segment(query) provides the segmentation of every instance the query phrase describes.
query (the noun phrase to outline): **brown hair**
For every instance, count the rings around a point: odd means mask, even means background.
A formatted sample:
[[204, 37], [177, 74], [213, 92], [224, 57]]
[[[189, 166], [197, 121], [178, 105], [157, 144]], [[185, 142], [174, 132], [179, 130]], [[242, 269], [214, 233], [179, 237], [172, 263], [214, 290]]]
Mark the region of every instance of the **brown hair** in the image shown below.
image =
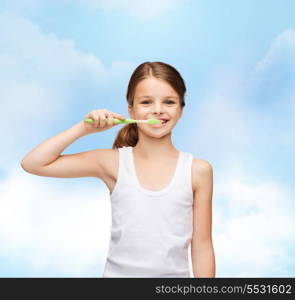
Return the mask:
[[[184, 99], [186, 90], [185, 83], [179, 72], [172, 66], [168, 64], [161, 62], [144, 62], [136, 68], [131, 76], [128, 86], [127, 94], [126, 96], [128, 104], [132, 107], [134, 99], [135, 91], [137, 84], [141, 81], [149, 77], [153, 77], [164, 80], [172, 86], [172, 87], [177, 93], [180, 99], [181, 110], [185, 105]], [[118, 133], [113, 144], [112, 149], [120, 148], [124, 146], [135, 146], [138, 141], [138, 132], [137, 123], [128, 124], [121, 128]]]

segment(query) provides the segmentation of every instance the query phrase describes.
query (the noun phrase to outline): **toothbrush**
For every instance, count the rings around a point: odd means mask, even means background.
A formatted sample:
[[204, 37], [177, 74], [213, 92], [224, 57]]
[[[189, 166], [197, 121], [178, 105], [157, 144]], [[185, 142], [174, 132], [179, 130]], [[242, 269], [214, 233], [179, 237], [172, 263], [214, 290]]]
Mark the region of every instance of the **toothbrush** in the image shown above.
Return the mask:
[[[140, 120], [128, 119], [122, 120], [115, 118], [113, 119], [115, 124], [122, 124], [139, 123], [144, 123], [152, 125], [156, 124], [160, 124], [161, 122], [161, 120], [156, 119]], [[84, 121], [88, 123], [92, 123], [95, 121], [91, 118], [89, 118]]]

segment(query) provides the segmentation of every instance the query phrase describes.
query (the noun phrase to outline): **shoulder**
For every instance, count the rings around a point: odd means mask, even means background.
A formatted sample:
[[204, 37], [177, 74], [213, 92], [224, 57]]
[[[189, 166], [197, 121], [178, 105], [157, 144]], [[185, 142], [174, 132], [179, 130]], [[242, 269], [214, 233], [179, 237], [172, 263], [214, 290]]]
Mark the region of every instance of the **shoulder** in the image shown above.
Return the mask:
[[117, 159], [118, 155], [118, 149], [97, 149], [99, 154], [101, 155], [105, 163], [105, 164], [109, 164], [113, 162]]
[[213, 171], [213, 168], [210, 162], [206, 160], [197, 158], [193, 158], [193, 163], [192, 161], [193, 167], [192, 167], [194, 171], [195, 172], [199, 174], [205, 174]]
[[118, 167], [119, 163], [119, 150], [117, 149], [101, 149], [99, 150], [103, 150], [102, 161], [103, 168], [107, 177], [114, 177], [117, 172]]
[[87, 151], [89, 152], [89, 156], [88, 156], [91, 161], [95, 161], [96, 162], [106, 171], [111, 168], [112, 168], [112, 166], [116, 161], [116, 155], [118, 150], [112, 149], [94, 149], [96, 150]]
[[195, 192], [197, 188], [203, 186], [201, 185], [208, 184], [211, 180], [212, 182], [213, 174], [213, 167], [209, 161], [202, 159], [197, 158], [193, 158], [192, 165], [192, 170], [193, 182], [194, 190]]

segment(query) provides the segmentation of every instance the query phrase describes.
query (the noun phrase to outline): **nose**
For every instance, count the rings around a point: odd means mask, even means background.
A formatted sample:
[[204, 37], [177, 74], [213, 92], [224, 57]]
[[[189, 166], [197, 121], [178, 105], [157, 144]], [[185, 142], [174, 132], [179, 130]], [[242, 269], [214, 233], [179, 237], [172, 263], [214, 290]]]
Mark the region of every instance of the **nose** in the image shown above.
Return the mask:
[[162, 113], [163, 111], [163, 106], [161, 105], [162, 104], [157, 102], [153, 104], [152, 109], [152, 113], [158, 115]]

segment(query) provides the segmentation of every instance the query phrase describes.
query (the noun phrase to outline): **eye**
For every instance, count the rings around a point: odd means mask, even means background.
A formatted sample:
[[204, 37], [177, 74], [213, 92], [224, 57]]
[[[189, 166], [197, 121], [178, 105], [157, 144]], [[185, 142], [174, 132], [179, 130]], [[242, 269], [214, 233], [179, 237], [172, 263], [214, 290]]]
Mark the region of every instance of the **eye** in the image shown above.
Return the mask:
[[[171, 100], [166, 100], [165, 102], [170, 104], [174, 104], [175, 102]], [[151, 102], [149, 100], [145, 100], [145, 101], [140, 102], [143, 104], [145, 104]]]

